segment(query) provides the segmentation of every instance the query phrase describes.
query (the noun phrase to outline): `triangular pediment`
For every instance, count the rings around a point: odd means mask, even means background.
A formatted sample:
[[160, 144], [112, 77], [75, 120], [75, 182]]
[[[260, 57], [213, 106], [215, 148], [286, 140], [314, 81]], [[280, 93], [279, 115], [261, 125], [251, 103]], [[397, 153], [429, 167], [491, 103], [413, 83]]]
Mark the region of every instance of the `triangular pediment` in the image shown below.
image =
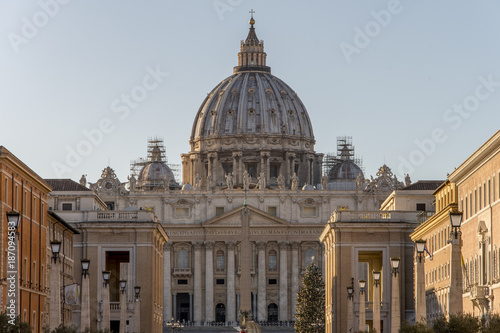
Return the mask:
[[261, 210], [251, 206], [241, 206], [232, 210], [221, 215], [208, 220], [201, 224], [205, 227], [241, 227], [242, 223], [242, 215], [245, 209], [248, 209], [250, 216], [250, 227], [285, 227], [289, 225], [289, 222], [275, 216], [269, 214]]

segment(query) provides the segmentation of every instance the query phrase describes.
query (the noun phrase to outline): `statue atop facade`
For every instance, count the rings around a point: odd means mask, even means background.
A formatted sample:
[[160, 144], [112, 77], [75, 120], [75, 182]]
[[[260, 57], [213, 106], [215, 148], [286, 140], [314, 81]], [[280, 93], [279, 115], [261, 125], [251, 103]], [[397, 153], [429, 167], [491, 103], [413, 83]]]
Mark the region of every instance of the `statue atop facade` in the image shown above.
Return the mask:
[[245, 170], [243, 174], [243, 188], [247, 190], [249, 189], [250, 181], [250, 176], [247, 170]]
[[407, 186], [411, 185], [412, 182], [411, 181], [409, 174], [406, 174], [405, 179], [405, 186]]
[[212, 189], [213, 185], [213, 180], [211, 175], [208, 175], [207, 178], [207, 191]]
[[266, 180], [265, 173], [263, 172], [261, 172], [259, 177], [258, 178], [258, 182], [257, 187], [260, 189], [264, 189], [266, 186]]
[[277, 179], [279, 189], [282, 190], [286, 189], [285, 188], [285, 177], [281, 174], [280, 174]]
[[196, 190], [200, 190], [201, 176], [200, 178], [199, 174], [196, 174], [195, 179], [195, 184], [194, 189]]
[[80, 181], [79, 180], [80, 185], [84, 186], [85, 188], [87, 184], [86, 175], [82, 175]]
[[321, 180], [322, 188], [323, 190], [327, 190], [328, 188], [328, 175], [326, 173], [322, 176]]
[[231, 172], [227, 174], [226, 173], [225, 179], [226, 177], [226, 183], [229, 190], [233, 189], [233, 183], [232, 174]]
[[136, 179], [134, 175], [133, 174], [128, 177], [129, 181], [129, 189], [130, 191], [134, 191], [135, 189], [136, 183]]
[[365, 180], [361, 172], [360, 172], [357, 177], [356, 180], [356, 186], [358, 190], [362, 190], [363, 188], [363, 187]]
[[295, 172], [291, 178], [292, 183], [291, 185], [291, 189], [293, 190], [297, 190], [299, 185], [299, 178], [296, 174]]

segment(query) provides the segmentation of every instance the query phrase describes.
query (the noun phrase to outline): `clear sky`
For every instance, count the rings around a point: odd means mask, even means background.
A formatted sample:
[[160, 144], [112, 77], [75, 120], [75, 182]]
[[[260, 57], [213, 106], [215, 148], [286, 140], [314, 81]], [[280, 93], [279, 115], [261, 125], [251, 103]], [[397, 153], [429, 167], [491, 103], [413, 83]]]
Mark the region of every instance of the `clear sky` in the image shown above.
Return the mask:
[[180, 154], [190, 151], [188, 142], [195, 114], [208, 92], [230, 74], [236, 64], [240, 41], [248, 34], [249, 11], [253, 7], [257, 36], [264, 41], [268, 64], [274, 74], [292, 87], [306, 106], [313, 125], [317, 152], [336, 152], [336, 137], [345, 135], [352, 136], [357, 155], [362, 158], [367, 179], [385, 162], [401, 178], [409, 170], [412, 179], [443, 179], [500, 128], [500, 103], [500, 2], [491, 0], [477, 1], [452, 0], [444, 1], [393, 0], [385, 1], [283, 1], [229, 0], [95, 1], [41, 0], [37, 1], [1, 1], [0, 8], [0, 142], [42, 177], [79, 179], [83, 173], [94, 183], [108, 164], [115, 169], [120, 181], [126, 181], [131, 160], [146, 156], [147, 137], [164, 137], [169, 163], [180, 164]]

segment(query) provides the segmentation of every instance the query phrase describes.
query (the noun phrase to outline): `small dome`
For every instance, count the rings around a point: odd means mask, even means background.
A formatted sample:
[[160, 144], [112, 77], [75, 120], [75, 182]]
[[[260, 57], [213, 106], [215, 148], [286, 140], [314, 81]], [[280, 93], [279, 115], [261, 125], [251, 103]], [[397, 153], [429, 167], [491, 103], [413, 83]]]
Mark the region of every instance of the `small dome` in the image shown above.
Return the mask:
[[163, 162], [156, 161], [146, 164], [141, 170], [138, 177], [138, 183], [149, 182], [161, 182], [167, 177], [173, 181], [175, 180], [174, 174], [170, 168]]
[[359, 174], [363, 175], [362, 169], [351, 160], [345, 160], [341, 162], [334, 165], [330, 170], [328, 175], [329, 181], [340, 180], [356, 180]]

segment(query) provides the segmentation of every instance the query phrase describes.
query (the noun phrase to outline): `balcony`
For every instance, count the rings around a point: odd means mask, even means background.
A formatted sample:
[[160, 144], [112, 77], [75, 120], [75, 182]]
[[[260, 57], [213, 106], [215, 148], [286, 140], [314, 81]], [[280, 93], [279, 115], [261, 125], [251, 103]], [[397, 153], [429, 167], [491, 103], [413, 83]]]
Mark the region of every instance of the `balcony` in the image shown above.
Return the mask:
[[411, 222], [415, 223], [418, 222], [418, 215], [416, 212], [400, 211], [334, 211], [330, 217], [329, 222], [344, 222], [346, 223], [359, 222], [363, 223], [368, 222], [383, 222], [390, 223], [407, 222]]
[[470, 298], [471, 300], [475, 300], [486, 299], [489, 294], [489, 287], [487, 286], [478, 286], [476, 285], [471, 287]]
[[174, 268], [173, 271], [173, 275], [176, 276], [190, 276], [192, 275], [191, 268]]

